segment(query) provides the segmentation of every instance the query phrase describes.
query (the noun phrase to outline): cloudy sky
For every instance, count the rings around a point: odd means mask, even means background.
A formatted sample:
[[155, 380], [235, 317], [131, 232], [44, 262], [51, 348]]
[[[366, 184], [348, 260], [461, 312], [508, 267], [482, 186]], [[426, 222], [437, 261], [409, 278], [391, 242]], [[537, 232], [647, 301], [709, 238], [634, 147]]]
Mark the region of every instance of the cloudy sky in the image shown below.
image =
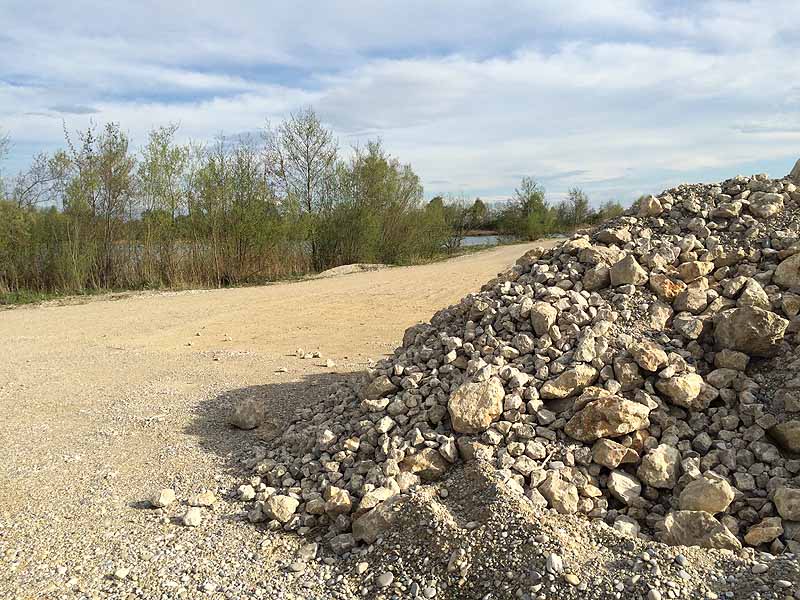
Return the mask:
[[576, 184], [588, 191], [594, 203], [613, 197], [625, 201], [684, 181], [717, 180], [740, 173], [767, 172], [776, 176], [786, 174], [800, 155], [800, 2], [796, 0], [621, 0], [455, 1], [405, 0], [401, 2], [352, 0], [220, 2], [193, 0], [118, 2], [4, 0], [0, 5], [0, 124], [14, 144], [4, 171], [20, 169], [39, 151], [51, 151], [63, 143], [62, 119], [70, 131], [94, 122], [119, 121], [138, 145], [151, 127], [176, 121], [184, 139], [209, 140], [219, 133], [248, 132], [311, 104], [345, 147], [379, 135], [390, 152], [411, 163], [423, 180], [428, 198], [441, 192], [496, 199], [509, 195], [523, 174], [538, 178], [554, 199]]

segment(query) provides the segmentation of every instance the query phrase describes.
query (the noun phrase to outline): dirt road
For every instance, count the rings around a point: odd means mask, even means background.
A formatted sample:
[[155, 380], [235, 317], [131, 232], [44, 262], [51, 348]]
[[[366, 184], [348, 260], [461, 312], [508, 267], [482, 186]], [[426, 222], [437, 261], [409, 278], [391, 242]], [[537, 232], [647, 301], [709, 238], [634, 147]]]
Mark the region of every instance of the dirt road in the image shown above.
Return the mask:
[[[250, 597], [275, 577], [275, 569], [291, 544], [290, 536], [266, 535], [236, 516], [236, 505], [222, 500], [209, 511], [202, 527], [191, 529], [174, 524], [190, 494], [209, 488], [226, 499], [244, 476], [237, 459], [260, 433], [235, 431], [226, 426], [225, 417], [233, 397], [252, 396], [266, 399], [274, 422], [299, 403], [313, 402], [339, 374], [357, 370], [396, 347], [406, 326], [428, 319], [435, 310], [455, 302], [509, 265], [532, 245], [503, 247], [439, 263], [252, 288], [139, 295], [116, 300], [0, 311], [0, 451], [0, 598], [68, 597]], [[161, 512], [143, 508], [150, 491], [172, 486], [183, 502]], [[322, 359], [299, 359], [293, 355], [297, 348], [321, 351]], [[325, 359], [335, 360], [335, 368], [325, 367]]]

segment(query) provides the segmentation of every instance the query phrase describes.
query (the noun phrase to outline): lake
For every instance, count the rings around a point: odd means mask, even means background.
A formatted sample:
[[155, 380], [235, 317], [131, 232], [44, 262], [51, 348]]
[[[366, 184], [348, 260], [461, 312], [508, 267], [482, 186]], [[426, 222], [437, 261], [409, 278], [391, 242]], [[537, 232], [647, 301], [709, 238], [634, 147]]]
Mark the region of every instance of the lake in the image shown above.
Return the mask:
[[469, 246], [488, 245], [495, 245], [499, 244], [501, 239], [500, 236], [494, 235], [488, 235], [484, 236], [466, 236], [461, 239], [461, 247]]

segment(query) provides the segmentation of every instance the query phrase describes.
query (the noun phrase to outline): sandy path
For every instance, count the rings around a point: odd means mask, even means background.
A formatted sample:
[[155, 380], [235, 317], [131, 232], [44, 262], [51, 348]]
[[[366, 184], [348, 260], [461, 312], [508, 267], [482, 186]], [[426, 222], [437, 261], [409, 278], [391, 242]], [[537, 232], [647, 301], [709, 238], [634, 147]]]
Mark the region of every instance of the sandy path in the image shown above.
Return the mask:
[[[223, 422], [232, 396], [252, 395], [265, 398], [277, 418], [300, 402], [311, 402], [341, 373], [354, 371], [395, 347], [407, 326], [428, 318], [436, 310], [458, 300], [507, 266], [533, 245], [503, 247], [439, 263], [252, 288], [140, 295], [117, 300], [0, 311], [0, 450], [0, 597], [125, 597], [135, 589], [187, 597], [224, 591], [229, 597], [255, 590], [275, 556], [259, 554], [263, 535], [242, 522], [224, 523], [225, 503], [208, 512], [221, 518], [195, 531], [175, 526], [168, 521], [182, 510], [178, 506], [163, 516], [139, 506], [153, 488], [173, 486], [181, 499], [205, 487], [223, 494], [235, 486], [242, 475], [234, 459], [259, 433], [231, 431]], [[253, 553], [258, 557], [242, 564], [232, 559], [221, 569], [214, 557]], [[299, 348], [322, 351], [322, 359], [304, 361], [289, 355]], [[125, 582], [108, 578], [120, 566], [132, 568]], [[338, 364], [333, 370], [323, 365], [328, 357]], [[193, 548], [191, 562], [184, 548]]]

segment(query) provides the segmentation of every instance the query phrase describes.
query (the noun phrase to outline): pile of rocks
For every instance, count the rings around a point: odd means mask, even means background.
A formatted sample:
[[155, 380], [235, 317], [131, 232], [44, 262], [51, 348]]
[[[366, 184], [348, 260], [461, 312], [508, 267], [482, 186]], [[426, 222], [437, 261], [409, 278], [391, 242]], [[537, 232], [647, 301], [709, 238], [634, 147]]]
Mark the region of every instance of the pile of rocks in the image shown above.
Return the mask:
[[251, 503], [247, 516], [272, 528], [317, 535], [339, 553], [387, 535], [395, 513], [414, 488], [444, 478], [455, 463], [475, 461], [490, 465], [505, 487], [534, 506], [604, 522], [626, 536], [669, 543], [738, 551], [745, 545], [776, 554], [800, 551], [800, 315], [800, 161], [791, 176], [773, 181], [765, 175], [734, 178], [718, 184], [685, 185], [643, 199], [632, 210], [591, 233], [575, 235], [553, 250], [534, 249], [478, 292], [406, 331], [401, 348], [370, 370], [363, 384], [343, 383], [324, 403], [300, 411], [272, 446], [258, 447], [252, 459], [253, 479], [239, 490], [242, 499]]

